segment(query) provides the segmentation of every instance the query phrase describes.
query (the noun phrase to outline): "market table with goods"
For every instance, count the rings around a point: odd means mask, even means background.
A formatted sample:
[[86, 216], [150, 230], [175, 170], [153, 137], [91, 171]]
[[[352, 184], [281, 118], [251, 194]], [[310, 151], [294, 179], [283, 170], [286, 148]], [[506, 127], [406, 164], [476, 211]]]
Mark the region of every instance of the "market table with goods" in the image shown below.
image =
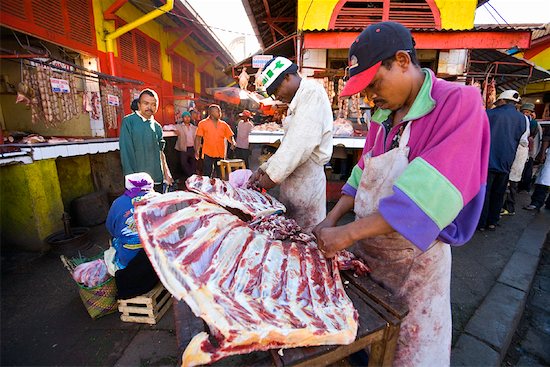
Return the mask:
[[226, 181], [194, 175], [185, 182], [189, 191], [179, 191], [150, 198], [139, 203], [135, 210], [136, 225], [144, 248], [162, 283], [175, 299], [175, 314], [178, 343], [183, 350], [182, 366], [191, 366], [217, 363], [225, 365], [262, 364], [285, 365], [306, 364], [313, 365], [328, 364], [366, 347], [371, 346], [370, 365], [391, 365], [401, 321], [408, 311], [368, 278], [369, 267], [350, 252], [343, 250], [330, 259], [326, 258], [316, 244], [314, 236], [302, 231], [295, 220], [286, 216], [286, 207], [270, 195]]
[[[376, 284], [367, 276], [355, 277], [353, 271], [343, 271], [342, 275], [344, 280], [346, 293], [352, 301], [359, 314], [359, 325], [355, 341], [348, 345], [333, 345], [295, 348], [289, 349], [272, 349], [268, 351], [258, 351], [241, 355], [234, 355], [221, 360], [211, 365], [226, 366], [321, 366], [335, 363], [364, 348], [370, 347], [369, 366], [391, 366], [395, 350], [401, 322], [407, 313], [407, 308], [402, 304], [394, 300], [389, 293]], [[173, 305], [176, 327], [178, 350], [183, 353], [192, 338], [197, 334], [204, 331], [209, 332], [208, 325], [201, 319], [195, 316], [184, 301], [176, 301]]]

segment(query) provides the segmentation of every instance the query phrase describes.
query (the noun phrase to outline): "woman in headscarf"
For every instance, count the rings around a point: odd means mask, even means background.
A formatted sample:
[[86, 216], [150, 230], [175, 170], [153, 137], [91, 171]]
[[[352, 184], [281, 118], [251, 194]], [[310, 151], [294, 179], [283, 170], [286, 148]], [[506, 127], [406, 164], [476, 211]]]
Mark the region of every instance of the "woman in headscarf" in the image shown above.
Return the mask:
[[142, 247], [136, 228], [133, 214], [135, 203], [146, 198], [160, 194], [154, 192], [154, 181], [148, 173], [141, 172], [125, 175], [125, 185], [126, 191], [114, 201], [109, 211], [106, 222], [107, 229], [112, 236], [110, 249], [105, 252], [105, 259], [110, 273], [115, 276], [118, 292], [117, 298], [122, 299], [131, 298], [149, 291], [159, 282], [158, 278]]

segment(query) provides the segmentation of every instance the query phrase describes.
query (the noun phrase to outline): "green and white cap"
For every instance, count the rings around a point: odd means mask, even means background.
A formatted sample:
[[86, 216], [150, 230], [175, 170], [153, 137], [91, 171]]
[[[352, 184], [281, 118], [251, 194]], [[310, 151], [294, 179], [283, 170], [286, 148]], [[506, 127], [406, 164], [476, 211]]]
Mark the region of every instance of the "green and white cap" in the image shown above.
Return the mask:
[[268, 95], [271, 95], [279, 86], [282, 82], [286, 74], [292, 73], [296, 73], [298, 69], [297, 65], [288, 59], [284, 57], [278, 56], [268, 61], [265, 65], [263, 69], [261, 74], [263, 86], [264, 86]]

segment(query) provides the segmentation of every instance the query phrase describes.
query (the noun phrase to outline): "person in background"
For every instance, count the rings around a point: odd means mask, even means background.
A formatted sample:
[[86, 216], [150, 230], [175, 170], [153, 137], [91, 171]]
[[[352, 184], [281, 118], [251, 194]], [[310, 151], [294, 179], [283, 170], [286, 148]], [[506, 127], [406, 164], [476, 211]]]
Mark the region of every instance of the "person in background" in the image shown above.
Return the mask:
[[[464, 244], [473, 236], [483, 203], [489, 153], [490, 135], [486, 114], [479, 102], [480, 94], [478, 89], [438, 79], [430, 69], [420, 69], [410, 31], [398, 22], [383, 22], [369, 25], [352, 44], [349, 51], [350, 77], [339, 97], [350, 96], [364, 91], [378, 108], [372, 117], [362, 156], [343, 188], [341, 199], [314, 230], [320, 250], [328, 257], [333, 257], [341, 250], [349, 248], [372, 269], [370, 277], [406, 303], [410, 313], [402, 320], [393, 366], [449, 366], [452, 328], [450, 299], [451, 247]], [[352, 209], [356, 215], [356, 221], [337, 227], [338, 220]]]
[[508, 188], [505, 194], [505, 199], [500, 215], [515, 215], [515, 203], [518, 190], [518, 186], [523, 172], [529, 156], [529, 147], [530, 123], [529, 118], [525, 115], [525, 133], [521, 136], [519, 144], [517, 148], [515, 157], [510, 170]]
[[139, 107], [138, 105], [139, 99], [138, 100], [137, 98], [132, 101], [130, 106], [133, 113], [136, 113], [134, 112], [138, 111]]
[[538, 173], [530, 204], [523, 208], [527, 210], [539, 210], [544, 205], [546, 209], [550, 209], [550, 195], [548, 195], [550, 184], [550, 159], [547, 158], [550, 153], [550, 129], [546, 129], [542, 138], [541, 159], [544, 164]]
[[524, 191], [529, 192], [531, 189], [533, 178], [533, 168], [534, 162], [541, 150], [541, 146], [543, 133], [541, 126], [536, 119], [535, 110], [535, 105], [532, 103], [525, 103], [520, 107], [520, 111], [529, 118], [530, 122], [529, 149], [529, 157], [523, 171], [521, 180], [518, 186], [518, 191]]
[[254, 125], [251, 119], [253, 115], [249, 110], [242, 110], [244, 111], [238, 115], [242, 118], [238, 121], [237, 128], [237, 133], [235, 153], [235, 158], [244, 160], [246, 167], [250, 169], [249, 160], [250, 155], [249, 144], [249, 136], [251, 132]]
[[330, 160], [332, 153], [332, 125], [333, 117], [330, 103], [323, 87], [315, 81], [301, 78], [298, 73], [298, 66], [286, 58], [278, 56], [267, 62], [262, 72], [263, 84], [267, 92], [273, 99], [288, 103], [287, 116], [283, 124], [285, 131], [281, 144], [277, 150], [250, 178], [248, 186], [268, 189], [280, 185], [279, 199], [286, 207], [288, 216], [295, 219], [304, 232], [309, 232], [326, 216], [326, 178], [323, 166]]
[[190, 109], [189, 111], [191, 115], [191, 123], [196, 126], [197, 126], [200, 120], [201, 120], [200, 113], [195, 109]]
[[175, 149], [179, 151], [180, 161], [184, 176], [184, 181], [189, 177], [196, 173], [196, 162], [194, 145], [197, 127], [191, 124], [191, 113], [185, 110], [182, 114], [182, 122], [176, 126], [177, 142], [176, 140]]
[[111, 236], [111, 248], [106, 251], [105, 258], [110, 274], [114, 273], [117, 290], [117, 298], [122, 299], [131, 298], [149, 291], [157, 284], [159, 280], [142, 246], [138, 235], [134, 218], [134, 207], [137, 202], [156, 195], [161, 195], [153, 191], [154, 181], [147, 172], [132, 173], [125, 176], [125, 185], [126, 191], [114, 201], [109, 211], [106, 221], [106, 227]]
[[146, 172], [153, 177], [155, 184], [155, 190], [162, 193], [162, 188], [163, 182], [169, 185], [173, 185], [173, 179], [169, 170], [163, 150], [165, 146], [161, 125], [155, 120], [154, 115], [157, 111], [158, 107], [158, 96], [154, 90], [146, 89], [140, 93], [138, 100], [138, 109], [136, 113], [125, 116], [122, 121], [119, 141], [121, 160], [124, 175], [139, 172]]
[[487, 111], [490, 126], [491, 138], [487, 185], [485, 200], [481, 216], [479, 220], [478, 227], [480, 231], [488, 230], [495, 231], [499, 220], [512, 164], [515, 158], [520, 139], [525, 132], [526, 120], [523, 114], [516, 110], [516, 105], [520, 100], [520, 96], [518, 92], [514, 90], [505, 90], [499, 95], [495, 104], [497, 107]]
[[225, 121], [221, 120], [221, 109], [219, 105], [211, 104], [208, 109], [209, 114], [207, 118], [200, 121], [196, 132], [195, 143], [195, 156], [198, 160], [201, 147], [204, 158], [203, 171], [204, 176], [213, 177], [214, 171], [216, 177], [220, 177], [220, 167], [217, 165], [218, 161], [225, 158], [225, 140], [230, 142], [232, 149], [234, 149], [236, 144], [231, 130], [229, 126]]

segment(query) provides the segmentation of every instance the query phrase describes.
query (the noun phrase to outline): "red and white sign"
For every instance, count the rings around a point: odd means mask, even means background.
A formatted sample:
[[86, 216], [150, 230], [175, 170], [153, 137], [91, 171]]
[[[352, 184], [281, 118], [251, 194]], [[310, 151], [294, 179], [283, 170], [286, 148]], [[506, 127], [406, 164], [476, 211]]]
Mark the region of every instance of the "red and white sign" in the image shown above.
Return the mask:
[[120, 104], [119, 97], [115, 95], [108, 94], [107, 96], [108, 100], [108, 105], [115, 106], [119, 106]]
[[267, 62], [273, 58], [273, 55], [256, 55], [252, 57], [252, 67], [255, 68], [263, 68], [263, 67]]
[[70, 88], [69, 83], [67, 80], [55, 78], [50, 78], [50, 82], [52, 87], [52, 91], [58, 93], [70, 93]]

